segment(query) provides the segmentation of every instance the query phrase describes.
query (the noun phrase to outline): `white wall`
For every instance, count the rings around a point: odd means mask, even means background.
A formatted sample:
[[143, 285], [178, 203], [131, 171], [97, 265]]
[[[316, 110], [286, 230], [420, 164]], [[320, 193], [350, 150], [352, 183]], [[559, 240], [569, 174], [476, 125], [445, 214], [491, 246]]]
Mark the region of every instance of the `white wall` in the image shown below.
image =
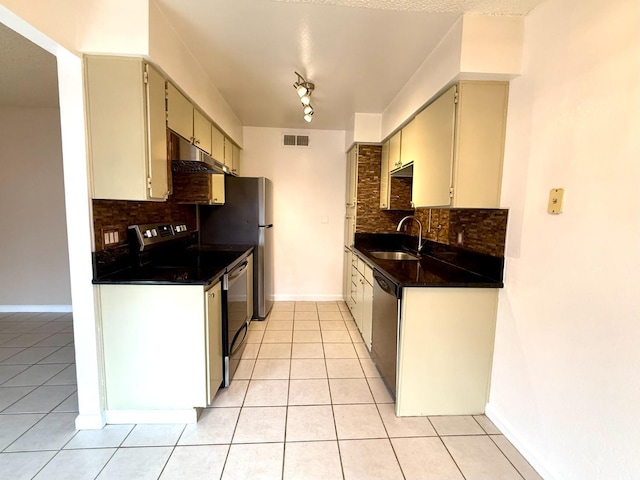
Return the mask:
[[6, 309], [16, 305], [18, 309], [41, 309], [45, 306], [70, 307], [71, 303], [65, 210], [59, 108], [27, 108], [5, 107], [0, 109], [0, 144], [2, 151], [0, 158], [0, 223], [3, 227], [3, 237], [0, 250], [0, 308]]
[[[570, 0], [548, 0], [526, 18], [523, 75], [511, 83], [502, 207], [510, 208], [505, 287], [500, 296], [492, 385], [488, 414], [529, 457], [548, 480], [640, 479], [640, 294], [640, 7], [636, 0], [592, 0], [577, 2]], [[548, 191], [556, 186], [566, 188], [564, 213], [554, 216], [546, 213]]]
[[164, 71], [204, 112], [208, 114], [221, 129], [231, 138], [242, 147], [243, 143], [243, 132], [241, 123], [210, 79], [202, 67], [185, 46], [171, 25], [169, 20], [159, 8], [154, 0], [149, 0], [149, 55]]
[[520, 73], [523, 35], [523, 17], [493, 16], [465, 14], [449, 31], [383, 112], [381, 130], [381, 139], [387, 138], [403, 124], [408, 122], [414, 114], [449, 86], [461, 79], [510, 80]]
[[[346, 156], [344, 151], [345, 131], [309, 130], [284, 130], [276, 128], [244, 127], [244, 149], [241, 166], [241, 176], [264, 176], [272, 180], [274, 188], [275, 284], [275, 300], [337, 300], [342, 298], [343, 232], [346, 172]], [[310, 136], [310, 147], [281, 147], [281, 136], [283, 132]]]

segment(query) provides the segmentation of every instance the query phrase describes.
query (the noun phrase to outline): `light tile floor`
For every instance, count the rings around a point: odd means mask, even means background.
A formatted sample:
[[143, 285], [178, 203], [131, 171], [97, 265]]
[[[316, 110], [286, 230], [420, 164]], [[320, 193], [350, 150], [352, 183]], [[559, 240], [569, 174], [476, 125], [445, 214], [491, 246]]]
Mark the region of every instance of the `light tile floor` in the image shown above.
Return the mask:
[[537, 480], [541, 478], [485, 415], [397, 418], [389, 395], [365, 347], [344, 302], [278, 302], [267, 321], [251, 323], [248, 343], [231, 387], [218, 393], [212, 406], [204, 410], [197, 425], [110, 425], [99, 431], [74, 431], [77, 402], [72, 326], [70, 314], [0, 313], [0, 478], [15, 480], [129, 479], [316, 480], [458, 480]]

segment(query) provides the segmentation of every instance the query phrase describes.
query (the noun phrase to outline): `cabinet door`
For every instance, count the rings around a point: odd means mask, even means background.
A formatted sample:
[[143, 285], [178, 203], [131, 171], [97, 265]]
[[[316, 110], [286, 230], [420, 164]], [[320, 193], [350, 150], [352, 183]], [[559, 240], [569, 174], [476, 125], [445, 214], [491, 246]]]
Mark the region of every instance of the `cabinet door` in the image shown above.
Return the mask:
[[221, 297], [221, 283], [219, 282], [206, 291], [206, 318], [205, 322], [206, 336], [207, 389], [207, 398], [209, 406], [223, 381], [222, 324]]
[[194, 138], [193, 143], [199, 148], [209, 154], [211, 154], [212, 148], [212, 124], [204, 115], [197, 110], [194, 109], [193, 113], [194, 117], [193, 122], [193, 134]]
[[344, 249], [343, 272], [343, 297], [345, 301], [348, 305], [350, 301], [351, 289], [351, 257], [352, 253], [349, 248], [345, 247]]
[[412, 191], [412, 201], [415, 208], [422, 207], [451, 206], [451, 196], [454, 146], [455, 102], [456, 87], [452, 87], [420, 113], [416, 117], [413, 122], [416, 126], [416, 153], [420, 160], [414, 163]]
[[223, 133], [214, 126], [212, 125], [211, 133], [212, 139], [212, 149], [211, 156], [220, 163], [224, 163], [224, 158], [225, 138]]
[[389, 161], [389, 141], [385, 141], [382, 146], [381, 162], [380, 177], [380, 208], [385, 210], [389, 208]]
[[189, 101], [172, 83], [168, 82], [167, 89], [167, 115], [168, 127], [175, 132], [186, 139], [193, 142], [194, 110], [193, 106]]
[[167, 150], [167, 141], [165, 103], [166, 90], [165, 81], [158, 71], [149, 65], [145, 65], [147, 74], [146, 89], [149, 153], [148, 158], [149, 198], [165, 200], [169, 192], [168, 179]]
[[233, 152], [233, 145], [230, 139], [226, 137], [224, 139], [224, 149], [223, 162], [231, 171], [233, 156], [232, 158]]
[[508, 97], [508, 82], [464, 81], [459, 83], [459, 100], [457, 106], [454, 176], [453, 206], [457, 208], [499, 208], [500, 202], [503, 157]]
[[[153, 174], [158, 173], [158, 184], [153, 185], [153, 196], [163, 199], [167, 189], [163, 188], [160, 171], [164, 167], [166, 177], [166, 148], [161, 166], [158, 149], [162, 149], [158, 142], [163, 137], [156, 134], [159, 127], [156, 81], [156, 75], [152, 76], [151, 97], [147, 103], [144, 65], [141, 59], [103, 56], [87, 56], [85, 60], [87, 125], [90, 139], [89, 152], [92, 165], [92, 197], [98, 199], [126, 200], [139, 201], [149, 200], [149, 168], [151, 163]], [[153, 159], [149, 160], [149, 128], [153, 129], [154, 136], [151, 142]], [[163, 81], [160, 89], [164, 90]]]
[[225, 185], [224, 174], [211, 174], [213, 175], [208, 175], [209, 179], [210, 190], [209, 195], [209, 203], [213, 205], [221, 205], [225, 203]]
[[347, 153], [347, 164], [346, 187], [346, 194], [345, 199], [347, 208], [355, 208], [357, 201], [357, 177], [358, 149], [356, 145]]
[[240, 169], [240, 159], [241, 151], [239, 147], [234, 144], [232, 146], [232, 168], [231, 170], [234, 175], [239, 175]]
[[411, 162], [418, 163], [418, 144], [420, 133], [418, 130], [418, 124], [414, 118], [413, 120], [406, 125], [401, 131], [402, 139], [400, 146], [400, 160], [397, 167], [403, 166]]
[[397, 133], [392, 136], [389, 140], [389, 170], [392, 170], [401, 166], [401, 151], [402, 131], [398, 131]]
[[355, 307], [354, 318], [360, 332], [362, 335], [363, 329], [363, 317], [364, 295], [364, 280], [362, 275], [357, 271], [356, 280], [356, 290]]
[[[365, 278], [363, 283], [362, 314], [362, 335], [366, 346], [369, 351], [371, 351], [372, 328], [373, 296], [373, 287]], [[365, 267], [370, 270], [370, 267]]]

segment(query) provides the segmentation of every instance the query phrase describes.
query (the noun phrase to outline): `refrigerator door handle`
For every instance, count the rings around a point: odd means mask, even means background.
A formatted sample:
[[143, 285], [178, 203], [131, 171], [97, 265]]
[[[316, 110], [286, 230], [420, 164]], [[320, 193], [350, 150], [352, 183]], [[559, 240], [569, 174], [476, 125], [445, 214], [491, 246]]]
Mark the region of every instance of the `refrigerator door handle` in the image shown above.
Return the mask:
[[265, 225], [258, 225], [259, 228], [273, 228], [273, 224], [267, 224]]

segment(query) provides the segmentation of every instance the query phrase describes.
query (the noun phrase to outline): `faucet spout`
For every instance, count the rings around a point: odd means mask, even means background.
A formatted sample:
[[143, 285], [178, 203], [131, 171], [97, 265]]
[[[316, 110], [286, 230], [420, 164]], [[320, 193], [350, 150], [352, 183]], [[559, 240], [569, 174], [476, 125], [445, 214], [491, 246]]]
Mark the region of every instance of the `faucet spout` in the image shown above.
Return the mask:
[[418, 225], [419, 226], [418, 243], [417, 247], [418, 253], [420, 253], [422, 246], [422, 224], [418, 218], [416, 216], [412, 215], [408, 215], [401, 219], [399, 223], [398, 222], [397, 231], [399, 232], [402, 226], [406, 220], [411, 219], [415, 221]]

